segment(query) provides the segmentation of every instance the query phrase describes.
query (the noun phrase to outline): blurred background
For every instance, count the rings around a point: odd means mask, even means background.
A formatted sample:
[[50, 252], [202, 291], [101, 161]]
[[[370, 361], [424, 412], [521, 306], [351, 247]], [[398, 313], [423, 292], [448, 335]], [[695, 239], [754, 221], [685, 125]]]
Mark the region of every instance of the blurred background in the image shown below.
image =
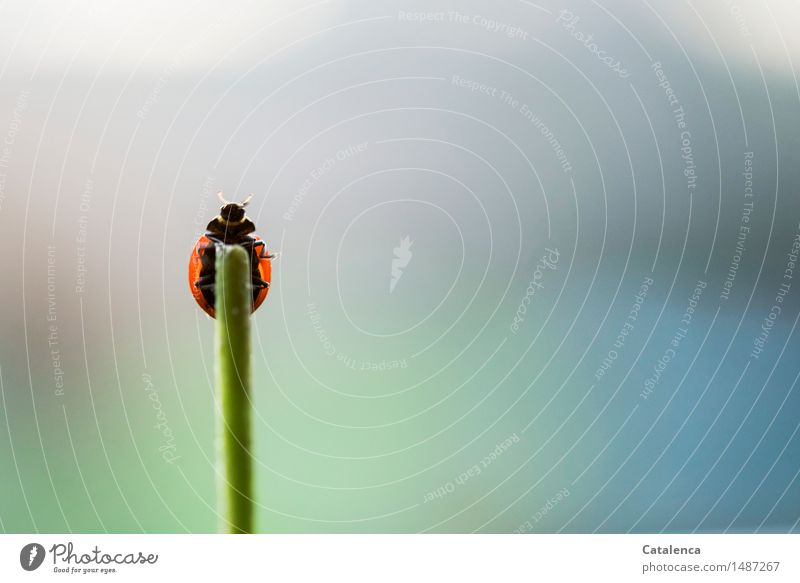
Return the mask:
[[253, 318], [258, 529], [268, 532], [794, 532], [800, 519], [800, 413], [798, 316], [800, 312], [800, 117], [798, 4], [790, 0], [758, 1], [388, 2], [48, 2], [7, 1], [0, 6], [0, 208], [3, 280], [0, 307], [0, 529], [9, 532], [212, 532], [216, 529], [213, 362], [213, 322], [195, 305], [187, 286], [187, 264], [192, 245], [218, 210], [217, 190], [233, 200], [255, 193], [248, 212], [271, 249], [278, 251], [270, 296]]

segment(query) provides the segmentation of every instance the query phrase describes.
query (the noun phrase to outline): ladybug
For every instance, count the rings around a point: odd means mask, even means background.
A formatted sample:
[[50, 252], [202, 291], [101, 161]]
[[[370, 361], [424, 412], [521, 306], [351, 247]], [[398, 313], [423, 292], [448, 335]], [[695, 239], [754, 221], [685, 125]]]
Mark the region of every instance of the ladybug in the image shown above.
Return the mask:
[[255, 224], [245, 215], [245, 206], [251, 201], [252, 193], [241, 203], [228, 202], [223, 196], [223, 192], [217, 194], [223, 204], [219, 215], [207, 224], [206, 233], [198, 239], [191, 253], [188, 270], [188, 280], [193, 297], [201, 308], [211, 317], [215, 319], [215, 273], [217, 249], [221, 244], [240, 245], [250, 252], [253, 297], [252, 311], [256, 310], [263, 302], [269, 292], [271, 275], [271, 260], [276, 256], [267, 252], [265, 243], [259, 236], [251, 234], [255, 231]]

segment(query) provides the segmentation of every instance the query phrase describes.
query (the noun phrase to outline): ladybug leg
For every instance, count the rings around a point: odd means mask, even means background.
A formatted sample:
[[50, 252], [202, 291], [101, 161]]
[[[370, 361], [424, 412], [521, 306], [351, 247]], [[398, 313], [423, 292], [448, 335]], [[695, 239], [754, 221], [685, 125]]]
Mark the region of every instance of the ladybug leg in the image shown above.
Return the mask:
[[276, 254], [266, 254], [266, 248], [264, 240], [259, 240], [248, 243], [243, 244], [247, 247], [252, 246], [254, 251], [260, 247], [261, 251], [256, 255], [260, 258], [272, 259], [276, 257]]
[[194, 284], [198, 289], [209, 289], [214, 287], [215, 277], [214, 279], [214, 274], [209, 274], [198, 279]]
[[261, 278], [253, 277], [252, 280], [252, 284], [254, 288], [259, 288], [257, 289], [266, 288], [268, 289], [270, 287], [270, 283], [265, 281]]

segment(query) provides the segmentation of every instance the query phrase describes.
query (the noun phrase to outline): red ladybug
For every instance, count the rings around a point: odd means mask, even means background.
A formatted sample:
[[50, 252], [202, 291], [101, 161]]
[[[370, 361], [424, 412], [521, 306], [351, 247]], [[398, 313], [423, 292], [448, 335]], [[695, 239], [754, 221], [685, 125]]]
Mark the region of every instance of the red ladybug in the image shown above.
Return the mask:
[[202, 309], [211, 317], [215, 318], [215, 271], [217, 246], [222, 244], [239, 245], [250, 251], [251, 256], [253, 300], [252, 311], [256, 310], [263, 302], [269, 291], [271, 276], [271, 260], [275, 256], [267, 252], [265, 242], [256, 235], [251, 235], [255, 230], [255, 224], [246, 216], [244, 208], [251, 200], [252, 194], [240, 203], [233, 203], [224, 199], [221, 191], [217, 195], [223, 203], [220, 214], [208, 224], [206, 233], [200, 237], [194, 247], [190, 257], [188, 272], [189, 285], [194, 298]]

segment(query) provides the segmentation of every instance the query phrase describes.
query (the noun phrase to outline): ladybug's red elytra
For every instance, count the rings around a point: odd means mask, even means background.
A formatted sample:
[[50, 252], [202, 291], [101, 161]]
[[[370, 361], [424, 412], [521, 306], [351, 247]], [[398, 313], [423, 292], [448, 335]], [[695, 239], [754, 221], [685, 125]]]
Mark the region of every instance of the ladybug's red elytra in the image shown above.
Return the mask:
[[223, 204], [219, 215], [207, 224], [206, 232], [195, 244], [190, 257], [188, 272], [188, 280], [193, 297], [201, 308], [211, 317], [215, 319], [215, 274], [217, 246], [222, 244], [233, 245], [240, 245], [250, 252], [253, 298], [252, 311], [256, 310], [263, 302], [269, 291], [271, 276], [271, 260], [275, 256], [267, 252], [265, 243], [259, 236], [251, 234], [255, 231], [255, 225], [245, 214], [245, 206], [251, 201], [252, 193], [241, 203], [228, 202], [223, 196], [223, 192], [217, 194]]

